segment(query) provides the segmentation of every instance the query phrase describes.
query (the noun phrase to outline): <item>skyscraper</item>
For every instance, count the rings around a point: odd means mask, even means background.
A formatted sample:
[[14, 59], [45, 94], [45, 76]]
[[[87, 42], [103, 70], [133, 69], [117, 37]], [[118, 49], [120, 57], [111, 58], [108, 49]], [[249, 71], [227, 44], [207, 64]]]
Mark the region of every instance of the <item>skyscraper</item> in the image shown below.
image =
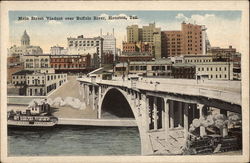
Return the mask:
[[207, 47], [209, 43], [206, 33], [206, 27], [203, 25], [190, 24], [186, 24], [184, 21], [181, 25], [181, 30], [179, 31], [162, 31], [161, 34], [162, 56], [164, 57], [168, 57], [175, 56], [192, 54], [193, 55], [205, 55], [207, 51]]
[[138, 25], [132, 25], [127, 27], [127, 42], [130, 43], [136, 43], [142, 41], [140, 42], [147, 43], [152, 43], [154, 47], [153, 49], [154, 49], [153, 51], [155, 58], [161, 58], [161, 28], [157, 28], [155, 27], [155, 23], [151, 23], [147, 26], [144, 26], [141, 28], [138, 27]]

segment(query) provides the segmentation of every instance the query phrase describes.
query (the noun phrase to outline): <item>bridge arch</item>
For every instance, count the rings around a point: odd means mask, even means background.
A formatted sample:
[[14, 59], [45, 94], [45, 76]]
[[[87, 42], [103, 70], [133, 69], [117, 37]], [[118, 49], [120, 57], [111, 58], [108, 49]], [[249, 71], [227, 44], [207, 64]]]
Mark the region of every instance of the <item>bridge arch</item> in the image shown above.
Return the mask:
[[[121, 118], [135, 118], [134, 110], [135, 110], [134, 106], [132, 104], [131, 106], [131, 101], [130, 101], [126, 92], [119, 88], [111, 87], [106, 90], [105, 91], [102, 97], [100, 105], [101, 107], [101, 111], [104, 118], [109, 116], [113, 116]], [[107, 115], [108, 114], [110, 115]]]
[[119, 92], [127, 102], [127, 103], [129, 106], [134, 117], [136, 121], [139, 132], [140, 141], [141, 145], [141, 152], [143, 155], [147, 152], [144, 151], [148, 151], [148, 145], [144, 142], [150, 142], [146, 139], [148, 139], [148, 137], [146, 137], [145, 130], [145, 126], [142, 125], [145, 124], [141, 122], [143, 122], [143, 119], [138, 113], [137, 107], [132, 103], [131, 94], [129, 94], [125, 91], [120, 88], [116, 87], [110, 87], [106, 89], [105, 90], [102, 95], [102, 97], [100, 102], [101, 110], [103, 106], [103, 105], [105, 102], [105, 100], [109, 100], [105, 97], [108, 97], [109, 93], [115, 92], [114, 91], [118, 93]]

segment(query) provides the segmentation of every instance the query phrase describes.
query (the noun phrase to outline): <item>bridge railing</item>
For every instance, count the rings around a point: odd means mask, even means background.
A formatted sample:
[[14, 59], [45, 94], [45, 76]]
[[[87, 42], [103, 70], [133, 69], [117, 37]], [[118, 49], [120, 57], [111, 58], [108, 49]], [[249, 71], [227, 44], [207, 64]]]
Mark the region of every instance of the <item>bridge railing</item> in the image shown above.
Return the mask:
[[[121, 87], [125, 87], [133, 89], [145, 90], [157, 92], [166, 92], [186, 95], [201, 96], [212, 98], [214, 98], [241, 105], [241, 81], [205, 81], [198, 84], [196, 80], [186, 79], [164, 79], [156, 78], [158, 79], [150, 78], [142, 78], [136, 81], [131, 82], [131, 80], [126, 79], [122, 79], [116, 78], [116, 80], [103, 80], [100, 78], [96, 78], [94, 83], [101, 84]], [[92, 83], [94, 82], [89, 78], [80, 78], [77, 80]]]

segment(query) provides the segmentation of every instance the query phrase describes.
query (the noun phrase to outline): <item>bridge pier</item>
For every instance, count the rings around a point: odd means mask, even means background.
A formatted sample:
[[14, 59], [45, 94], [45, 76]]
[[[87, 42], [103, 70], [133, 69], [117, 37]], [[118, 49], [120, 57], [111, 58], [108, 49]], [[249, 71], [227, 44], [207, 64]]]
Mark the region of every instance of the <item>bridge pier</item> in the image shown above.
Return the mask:
[[[221, 135], [224, 137], [228, 136], [228, 124], [224, 124], [226, 125], [223, 125], [223, 127], [221, 131]], [[227, 119], [227, 111], [226, 110], [222, 110], [221, 108], [220, 113], [220, 114], [224, 115]]]
[[149, 125], [148, 127], [149, 121], [149, 116], [148, 118], [149, 112], [148, 113], [149, 101], [149, 97], [146, 96], [146, 94], [141, 94], [141, 108], [140, 106], [141, 114], [140, 121], [138, 122], [138, 126], [140, 134], [141, 142], [141, 154], [144, 155], [149, 155], [153, 153], [153, 148], [151, 143], [149, 142], [151, 141], [149, 135], [148, 136], [149, 129]]
[[89, 85], [86, 85], [86, 96], [87, 94], [86, 99], [86, 105], [89, 105], [90, 103], [90, 90]]
[[[202, 104], [197, 104], [197, 109], [199, 109], [199, 117], [201, 121], [204, 121], [205, 120], [204, 111], [206, 109], [204, 105]], [[203, 137], [207, 135], [205, 129], [205, 127], [201, 125], [200, 128], [200, 136]]]
[[95, 110], [95, 87], [96, 86], [92, 85], [92, 109]]
[[163, 127], [164, 129], [165, 127], [165, 135], [168, 136], [169, 132], [170, 121], [169, 116], [170, 118], [169, 111], [169, 100], [166, 98], [164, 98], [164, 112], [165, 110], [164, 118], [165, 116], [163, 123], [164, 121], [166, 122], [162, 124], [164, 124]]
[[188, 137], [189, 123], [188, 125], [189, 113], [188, 112], [189, 108], [189, 104], [185, 103], [184, 104], [184, 138], [187, 142]]
[[97, 112], [98, 116], [98, 119], [101, 119], [101, 105], [102, 91], [102, 86], [99, 86], [98, 91], [98, 114]]

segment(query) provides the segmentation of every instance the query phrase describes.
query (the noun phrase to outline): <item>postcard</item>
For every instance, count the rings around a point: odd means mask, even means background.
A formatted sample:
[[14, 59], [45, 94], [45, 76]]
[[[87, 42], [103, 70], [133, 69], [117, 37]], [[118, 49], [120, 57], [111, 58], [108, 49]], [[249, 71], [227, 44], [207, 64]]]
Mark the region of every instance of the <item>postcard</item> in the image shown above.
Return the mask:
[[21, 2], [1, 2], [1, 149], [1, 162], [66, 162], [197, 162], [247, 162], [249, 158], [249, 55], [249, 17], [248, 3], [244, 1], [213, 1], [209, 2], [201, 1], [110, 1], [34, 2], [25, 1]]

